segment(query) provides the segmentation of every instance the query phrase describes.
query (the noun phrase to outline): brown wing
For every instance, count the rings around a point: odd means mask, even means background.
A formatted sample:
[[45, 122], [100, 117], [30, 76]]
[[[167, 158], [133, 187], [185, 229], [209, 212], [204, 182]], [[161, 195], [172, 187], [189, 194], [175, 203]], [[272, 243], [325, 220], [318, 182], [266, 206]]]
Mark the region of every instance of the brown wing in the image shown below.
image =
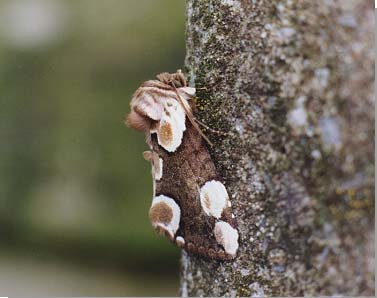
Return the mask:
[[182, 143], [175, 152], [169, 153], [158, 145], [155, 135], [152, 136], [152, 142], [153, 150], [163, 161], [162, 178], [156, 182], [156, 196], [163, 195], [173, 198], [180, 208], [181, 215], [180, 219], [179, 228], [175, 234], [173, 241], [179, 237], [184, 238], [184, 244], [178, 243], [179, 246], [183, 247], [186, 251], [210, 258], [223, 260], [235, 257], [226, 253], [221, 245], [216, 240], [214, 233], [215, 223], [219, 220], [227, 222], [234, 228], [236, 228], [236, 221], [232, 216], [231, 207], [225, 208], [220, 219], [215, 218], [206, 214], [201, 206], [200, 197], [200, 189], [207, 181], [214, 180], [219, 180], [215, 167], [201, 136], [191, 123], [186, 121], [187, 128], [184, 134]]

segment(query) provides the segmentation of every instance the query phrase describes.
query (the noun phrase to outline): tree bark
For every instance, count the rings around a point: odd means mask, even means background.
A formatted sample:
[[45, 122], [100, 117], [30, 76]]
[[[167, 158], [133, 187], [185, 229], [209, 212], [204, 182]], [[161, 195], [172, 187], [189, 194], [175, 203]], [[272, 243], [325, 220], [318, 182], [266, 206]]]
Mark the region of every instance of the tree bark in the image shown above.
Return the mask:
[[[181, 296], [247, 296], [360, 295], [374, 295], [374, 30], [373, 1], [286, 0], [282, 1], [260, 0], [187, 0], [187, 46], [186, 69], [192, 86], [197, 88], [197, 117], [213, 129], [205, 132], [215, 144], [210, 149], [213, 160], [226, 185], [239, 226], [240, 240], [239, 256], [233, 261], [225, 262], [205, 260], [182, 252]], [[220, 135], [212, 130], [226, 133]]]

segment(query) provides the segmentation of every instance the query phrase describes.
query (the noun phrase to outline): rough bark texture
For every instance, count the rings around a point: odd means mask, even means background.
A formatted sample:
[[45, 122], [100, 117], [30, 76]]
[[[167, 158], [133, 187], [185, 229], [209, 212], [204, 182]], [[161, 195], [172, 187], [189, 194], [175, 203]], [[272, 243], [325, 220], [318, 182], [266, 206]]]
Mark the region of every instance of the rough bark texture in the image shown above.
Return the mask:
[[187, 56], [186, 65], [191, 85], [198, 88], [198, 117], [210, 127], [228, 133], [224, 136], [209, 131], [205, 132], [215, 144], [210, 150], [217, 168], [222, 175], [232, 200], [233, 210], [238, 220], [240, 236], [239, 258], [230, 262], [208, 261], [182, 253], [182, 296], [343, 295], [374, 295], [374, 34], [374, 14], [372, 1], [287, 0], [283, 1], [233, 0], [187, 0]]

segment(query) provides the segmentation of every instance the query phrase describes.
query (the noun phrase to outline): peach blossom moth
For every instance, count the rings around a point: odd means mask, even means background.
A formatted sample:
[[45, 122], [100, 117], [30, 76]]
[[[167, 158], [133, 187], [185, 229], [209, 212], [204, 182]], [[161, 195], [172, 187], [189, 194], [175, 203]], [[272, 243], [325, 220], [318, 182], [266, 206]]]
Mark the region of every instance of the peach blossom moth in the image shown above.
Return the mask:
[[208, 150], [205, 142], [210, 143], [199, 127], [192, 111], [196, 108], [193, 99], [196, 92], [195, 88], [187, 86], [187, 81], [182, 72], [179, 70], [174, 74], [164, 73], [157, 75], [157, 80], [150, 80], [143, 83], [135, 92], [130, 103], [131, 110], [126, 119], [126, 123], [129, 127], [142, 131], [145, 135], [150, 151], [144, 152], [144, 158], [152, 163], [153, 192], [154, 196], [149, 212], [149, 217], [153, 227], [161, 234], [165, 235], [169, 240], [190, 253], [217, 260], [229, 260], [235, 258], [238, 250], [238, 238], [237, 223], [232, 213], [230, 200], [226, 189], [217, 172]]

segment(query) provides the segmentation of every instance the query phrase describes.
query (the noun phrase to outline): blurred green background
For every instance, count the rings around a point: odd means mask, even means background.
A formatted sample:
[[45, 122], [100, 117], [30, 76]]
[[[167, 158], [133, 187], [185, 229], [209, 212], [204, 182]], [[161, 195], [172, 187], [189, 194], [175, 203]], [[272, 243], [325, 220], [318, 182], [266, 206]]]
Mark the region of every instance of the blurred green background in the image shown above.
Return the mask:
[[0, 246], [0, 295], [106, 296], [150, 295], [177, 295], [179, 282], [179, 250], [154, 232], [149, 222], [148, 215], [152, 193], [150, 166], [141, 156], [147, 148], [142, 134], [130, 130], [123, 125], [124, 115], [128, 112], [131, 95], [142, 81], [152, 78], [159, 72], [167, 71], [172, 72], [182, 67], [185, 53], [184, 32], [185, 9], [183, 0], [1, 0], [0, 5]]

